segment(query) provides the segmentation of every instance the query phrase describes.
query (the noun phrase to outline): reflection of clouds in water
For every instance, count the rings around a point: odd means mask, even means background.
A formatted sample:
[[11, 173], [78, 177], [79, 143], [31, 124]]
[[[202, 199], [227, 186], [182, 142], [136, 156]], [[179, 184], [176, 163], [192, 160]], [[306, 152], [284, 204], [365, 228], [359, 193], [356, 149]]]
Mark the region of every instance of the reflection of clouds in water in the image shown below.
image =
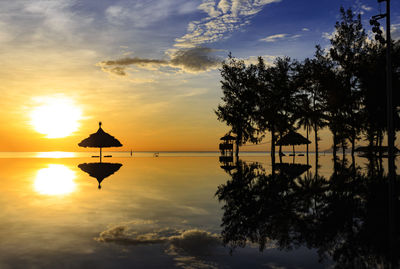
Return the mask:
[[[177, 266], [184, 268], [217, 268], [216, 262], [208, 261], [216, 254], [217, 250], [222, 250], [222, 242], [219, 235], [198, 229], [180, 230], [167, 228], [161, 229], [153, 229], [152, 231], [141, 233], [137, 232], [132, 229], [135, 226], [136, 222], [131, 222], [112, 227], [100, 233], [99, 237], [95, 238], [96, 242], [113, 243], [124, 245], [131, 245], [135, 246], [139, 245], [156, 244], [165, 244], [165, 253], [173, 257]], [[225, 249], [222, 253], [226, 253]]]

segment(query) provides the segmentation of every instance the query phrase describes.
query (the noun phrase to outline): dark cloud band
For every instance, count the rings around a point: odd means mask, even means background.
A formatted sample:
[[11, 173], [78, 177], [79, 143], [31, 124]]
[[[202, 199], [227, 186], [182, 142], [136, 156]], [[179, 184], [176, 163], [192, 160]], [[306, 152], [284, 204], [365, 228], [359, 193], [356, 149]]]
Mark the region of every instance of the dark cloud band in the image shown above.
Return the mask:
[[167, 66], [180, 69], [187, 72], [203, 72], [218, 67], [222, 61], [219, 57], [214, 56], [214, 54], [217, 50], [205, 47], [196, 47], [192, 48], [175, 50], [170, 53], [170, 60], [151, 59], [135, 57], [131, 58], [125, 58], [114, 60], [103, 61], [96, 64], [101, 67], [103, 71], [115, 74], [115, 75], [124, 76], [126, 75], [126, 70], [129, 66], [133, 65], [145, 67], [146, 66]]

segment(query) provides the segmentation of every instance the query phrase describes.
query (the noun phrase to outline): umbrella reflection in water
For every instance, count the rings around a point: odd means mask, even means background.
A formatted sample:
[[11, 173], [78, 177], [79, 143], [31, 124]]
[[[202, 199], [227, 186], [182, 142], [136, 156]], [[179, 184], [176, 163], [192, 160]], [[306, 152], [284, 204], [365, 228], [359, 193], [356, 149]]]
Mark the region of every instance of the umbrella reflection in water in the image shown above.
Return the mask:
[[101, 189], [101, 182], [106, 178], [118, 171], [122, 165], [123, 164], [117, 163], [103, 163], [99, 162], [101, 163], [83, 163], [78, 165], [79, 168], [83, 171], [87, 173], [92, 177], [96, 178], [98, 182], [98, 188]]

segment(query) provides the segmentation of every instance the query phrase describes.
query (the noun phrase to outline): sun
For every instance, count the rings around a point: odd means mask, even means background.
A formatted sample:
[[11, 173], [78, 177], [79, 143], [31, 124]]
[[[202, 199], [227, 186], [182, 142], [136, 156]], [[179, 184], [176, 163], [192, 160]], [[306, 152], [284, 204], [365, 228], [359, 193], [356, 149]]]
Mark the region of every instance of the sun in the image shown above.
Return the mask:
[[82, 117], [82, 112], [80, 108], [76, 106], [73, 100], [69, 98], [59, 97], [46, 97], [39, 100], [40, 104], [33, 109], [30, 115], [31, 117], [31, 124], [37, 132], [46, 135], [47, 138], [61, 138], [69, 136], [78, 129], [80, 125], [79, 122]]

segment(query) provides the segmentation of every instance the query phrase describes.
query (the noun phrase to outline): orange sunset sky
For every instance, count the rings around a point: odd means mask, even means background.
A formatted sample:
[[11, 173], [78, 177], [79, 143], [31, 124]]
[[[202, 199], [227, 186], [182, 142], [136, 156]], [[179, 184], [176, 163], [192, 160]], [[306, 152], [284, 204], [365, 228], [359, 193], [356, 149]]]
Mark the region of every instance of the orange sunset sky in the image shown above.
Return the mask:
[[[119, 139], [124, 146], [116, 150], [153, 151], [213, 151], [218, 149], [219, 138], [229, 130], [224, 123], [218, 122], [214, 112], [222, 95], [219, 70], [220, 64], [230, 51], [236, 57], [251, 61], [261, 54], [270, 63], [277, 56], [287, 55], [300, 60], [313, 55], [315, 44], [329, 45], [329, 35], [333, 32], [340, 5], [351, 6], [357, 11], [372, 14], [376, 9], [351, 1], [314, 1], [319, 13], [309, 12], [305, 5], [297, 6], [288, 1], [275, 0], [249, 1], [166, 1], [148, 2], [114, 1], [39, 0], [35, 1], [0, 1], [0, 51], [1, 63], [0, 76], [1, 106], [0, 129], [0, 151], [72, 151], [87, 150], [76, 146], [80, 141], [97, 130], [99, 121], [103, 122], [104, 130]], [[331, 147], [331, 139], [328, 130], [322, 130], [320, 149], [325, 150]], [[270, 150], [268, 134], [260, 146], [243, 147], [243, 150]], [[63, 134], [51, 135], [56, 128]], [[368, 24], [368, 16], [363, 17], [364, 25]], [[289, 16], [292, 20], [283, 20]]]

